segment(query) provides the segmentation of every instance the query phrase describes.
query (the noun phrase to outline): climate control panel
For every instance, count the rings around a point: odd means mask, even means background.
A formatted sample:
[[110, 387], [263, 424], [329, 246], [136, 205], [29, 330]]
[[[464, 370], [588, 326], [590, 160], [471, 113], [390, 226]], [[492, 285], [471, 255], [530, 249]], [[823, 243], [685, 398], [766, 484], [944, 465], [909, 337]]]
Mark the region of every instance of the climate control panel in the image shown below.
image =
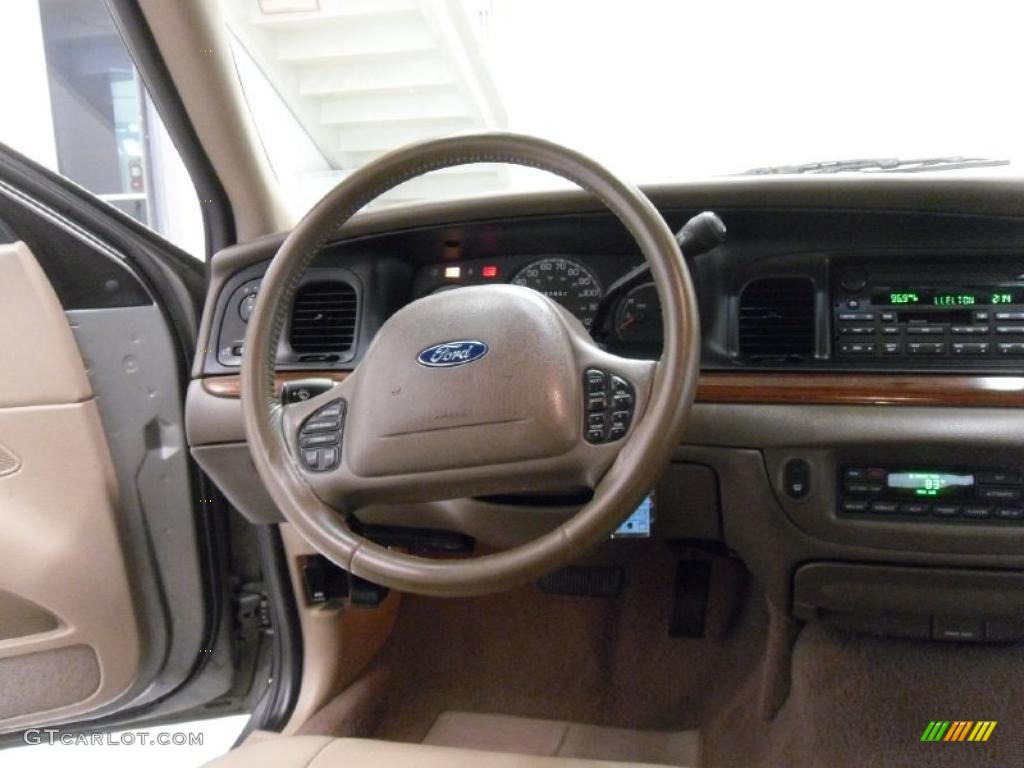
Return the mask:
[[898, 520], [965, 522], [976, 521], [1024, 524], [1024, 507], [1022, 503], [1022, 475], [1018, 469], [992, 468], [942, 469], [930, 468], [891, 468], [866, 465], [849, 465], [840, 470], [838, 515], [849, 518], [878, 518]]

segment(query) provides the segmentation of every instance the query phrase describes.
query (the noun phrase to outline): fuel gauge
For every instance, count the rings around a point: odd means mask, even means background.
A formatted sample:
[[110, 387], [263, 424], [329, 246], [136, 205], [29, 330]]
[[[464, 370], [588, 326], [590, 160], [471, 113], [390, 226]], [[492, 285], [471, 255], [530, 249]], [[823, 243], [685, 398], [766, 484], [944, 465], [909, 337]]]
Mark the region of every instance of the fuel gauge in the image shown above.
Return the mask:
[[655, 286], [652, 282], [640, 285], [630, 291], [620, 302], [615, 316], [615, 331], [618, 339], [625, 342], [648, 345], [661, 345], [663, 337], [660, 301]]

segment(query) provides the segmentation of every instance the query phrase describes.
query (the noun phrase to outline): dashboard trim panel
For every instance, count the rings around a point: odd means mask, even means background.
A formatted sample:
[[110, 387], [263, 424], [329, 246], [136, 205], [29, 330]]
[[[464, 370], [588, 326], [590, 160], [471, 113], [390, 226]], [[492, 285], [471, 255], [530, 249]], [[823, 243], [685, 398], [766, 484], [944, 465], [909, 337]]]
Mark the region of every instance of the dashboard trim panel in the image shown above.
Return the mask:
[[[891, 375], [831, 375], [821, 374], [703, 373], [700, 379], [696, 401], [711, 403], [772, 403], [826, 405], [1008, 407], [1024, 407], [1024, 377], [999, 376]], [[241, 378], [237, 375], [203, 377], [203, 387], [209, 394], [224, 398], [240, 398]], [[279, 371], [276, 376], [278, 393], [285, 382], [308, 378], [325, 378], [342, 381], [349, 373], [335, 370], [312, 370], [308, 371]]]

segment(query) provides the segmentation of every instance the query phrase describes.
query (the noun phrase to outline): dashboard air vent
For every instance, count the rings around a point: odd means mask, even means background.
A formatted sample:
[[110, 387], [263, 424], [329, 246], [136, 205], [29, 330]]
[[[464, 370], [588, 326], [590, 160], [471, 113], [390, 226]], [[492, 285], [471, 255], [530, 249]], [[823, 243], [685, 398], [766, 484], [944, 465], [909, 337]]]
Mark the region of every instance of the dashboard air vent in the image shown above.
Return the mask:
[[349, 352], [354, 342], [359, 298], [355, 290], [349, 283], [337, 280], [323, 280], [305, 284], [298, 289], [292, 308], [289, 339], [292, 349], [298, 354], [324, 354]]
[[815, 290], [811, 280], [804, 278], [763, 278], [751, 282], [742, 291], [739, 306], [739, 349], [743, 358], [755, 361], [781, 361], [807, 359], [813, 355], [815, 343]]

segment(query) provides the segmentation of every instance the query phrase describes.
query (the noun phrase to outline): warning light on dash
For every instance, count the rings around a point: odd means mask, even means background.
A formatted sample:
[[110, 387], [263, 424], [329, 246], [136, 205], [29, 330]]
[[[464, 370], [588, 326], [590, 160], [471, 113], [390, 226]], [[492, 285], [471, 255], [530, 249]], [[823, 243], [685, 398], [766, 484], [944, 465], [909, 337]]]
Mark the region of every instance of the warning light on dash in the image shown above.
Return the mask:
[[495, 265], [484, 265], [481, 270], [481, 274], [483, 278], [492, 279], [498, 277], [498, 267]]
[[450, 266], [444, 268], [444, 277], [447, 279], [459, 279], [461, 276], [461, 267], [457, 266]]

